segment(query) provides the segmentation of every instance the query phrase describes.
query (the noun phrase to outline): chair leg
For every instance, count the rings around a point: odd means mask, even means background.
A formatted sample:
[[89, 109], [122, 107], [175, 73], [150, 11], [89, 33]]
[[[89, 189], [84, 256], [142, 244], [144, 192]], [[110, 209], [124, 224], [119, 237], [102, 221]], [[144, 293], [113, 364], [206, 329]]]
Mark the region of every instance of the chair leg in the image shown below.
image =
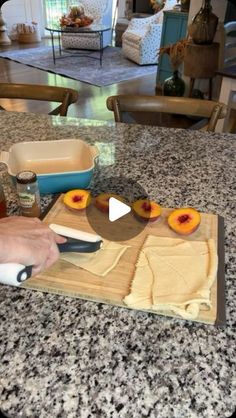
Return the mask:
[[67, 114], [68, 108], [70, 104], [70, 94], [68, 91], [65, 96], [61, 105], [60, 112], [60, 116], [66, 116]]
[[209, 81], [209, 100], [212, 100], [212, 89], [213, 85], [212, 87], [213, 82], [212, 84], [212, 78], [210, 78]]
[[193, 96], [192, 95], [193, 90], [194, 86], [195, 79], [194, 78], [190, 78], [190, 84], [189, 93], [189, 97]]
[[122, 122], [122, 117], [119, 103], [118, 99], [114, 99], [113, 102], [113, 109], [115, 122]]
[[208, 125], [208, 127], [207, 131], [212, 132], [214, 132], [217, 123], [222, 109], [222, 106], [219, 102], [214, 108], [211, 115]]

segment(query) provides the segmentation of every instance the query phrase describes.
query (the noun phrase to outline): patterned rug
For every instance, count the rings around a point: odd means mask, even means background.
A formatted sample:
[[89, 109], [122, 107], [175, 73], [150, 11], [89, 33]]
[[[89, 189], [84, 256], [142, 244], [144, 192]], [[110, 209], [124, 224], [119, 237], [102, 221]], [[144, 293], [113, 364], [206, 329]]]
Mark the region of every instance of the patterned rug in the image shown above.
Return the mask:
[[71, 56], [64, 54], [65, 57], [57, 60], [54, 66], [52, 55], [52, 50], [50, 46], [41, 47], [18, 50], [13, 50], [5, 52], [0, 52], [0, 57], [5, 58], [43, 70], [71, 78], [94, 85], [101, 87], [109, 85], [155, 73], [157, 69], [157, 65], [140, 66], [130, 61], [123, 56], [121, 48], [113, 47], [108, 47], [104, 50], [102, 67], [99, 61], [91, 58], [92, 57], [100, 57], [98, 52], [85, 51], [92, 56], [91, 57]]

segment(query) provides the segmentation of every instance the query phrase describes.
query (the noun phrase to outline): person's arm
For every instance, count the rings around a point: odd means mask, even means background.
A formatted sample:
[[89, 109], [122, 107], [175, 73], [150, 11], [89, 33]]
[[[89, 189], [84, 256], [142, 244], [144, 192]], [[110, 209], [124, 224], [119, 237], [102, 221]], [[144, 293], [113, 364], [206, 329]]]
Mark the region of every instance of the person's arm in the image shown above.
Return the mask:
[[0, 263], [18, 263], [27, 266], [34, 265], [32, 275], [35, 275], [49, 267], [58, 259], [59, 255], [57, 244], [66, 242], [66, 239], [56, 234], [45, 224], [36, 218], [29, 218], [16, 216], [0, 219]]

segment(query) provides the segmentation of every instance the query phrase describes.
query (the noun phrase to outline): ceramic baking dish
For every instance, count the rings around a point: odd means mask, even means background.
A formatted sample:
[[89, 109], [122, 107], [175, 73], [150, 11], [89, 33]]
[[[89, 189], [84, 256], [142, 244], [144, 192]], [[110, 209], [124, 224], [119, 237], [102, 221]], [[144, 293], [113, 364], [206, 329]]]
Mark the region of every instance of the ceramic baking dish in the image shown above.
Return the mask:
[[15, 144], [9, 149], [9, 152], [3, 151], [0, 152], [0, 162], [7, 164], [9, 174], [14, 180], [17, 174], [23, 170], [30, 170], [36, 173], [38, 178], [40, 193], [53, 193], [64, 192], [72, 189], [81, 188], [87, 188], [91, 180], [93, 173], [96, 159], [99, 153], [96, 146], [91, 146], [78, 139], [62, 139], [64, 140], [41, 141], [24, 142]]

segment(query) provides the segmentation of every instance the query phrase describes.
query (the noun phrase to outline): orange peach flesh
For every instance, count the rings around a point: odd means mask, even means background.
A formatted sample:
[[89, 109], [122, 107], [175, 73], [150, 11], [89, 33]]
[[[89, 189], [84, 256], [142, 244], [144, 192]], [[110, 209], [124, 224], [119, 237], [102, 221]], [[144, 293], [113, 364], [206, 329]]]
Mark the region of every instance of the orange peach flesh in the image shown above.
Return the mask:
[[68, 192], [64, 195], [63, 201], [66, 206], [71, 209], [82, 210], [86, 208], [90, 205], [91, 201], [91, 196], [89, 191], [80, 189], [76, 189], [78, 190], [72, 190]]
[[117, 195], [112, 193], [102, 193], [96, 197], [95, 200], [95, 205], [97, 208], [98, 209], [103, 212], [109, 212], [109, 199], [112, 197], [118, 200], [123, 201], [124, 201], [124, 199]]
[[169, 215], [168, 219], [168, 223], [169, 227], [179, 234], [184, 235], [188, 235], [194, 232], [199, 227], [201, 219], [199, 212], [192, 208], [185, 208], [181, 209], [178, 209], [174, 211]]
[[161, 208], [156, 202], [147, 200], [148, 199], [138, 199], [132, 206], [135, 213], [138, 217], [145, 220], [154, 221], [158, 219], [161, 213]]

